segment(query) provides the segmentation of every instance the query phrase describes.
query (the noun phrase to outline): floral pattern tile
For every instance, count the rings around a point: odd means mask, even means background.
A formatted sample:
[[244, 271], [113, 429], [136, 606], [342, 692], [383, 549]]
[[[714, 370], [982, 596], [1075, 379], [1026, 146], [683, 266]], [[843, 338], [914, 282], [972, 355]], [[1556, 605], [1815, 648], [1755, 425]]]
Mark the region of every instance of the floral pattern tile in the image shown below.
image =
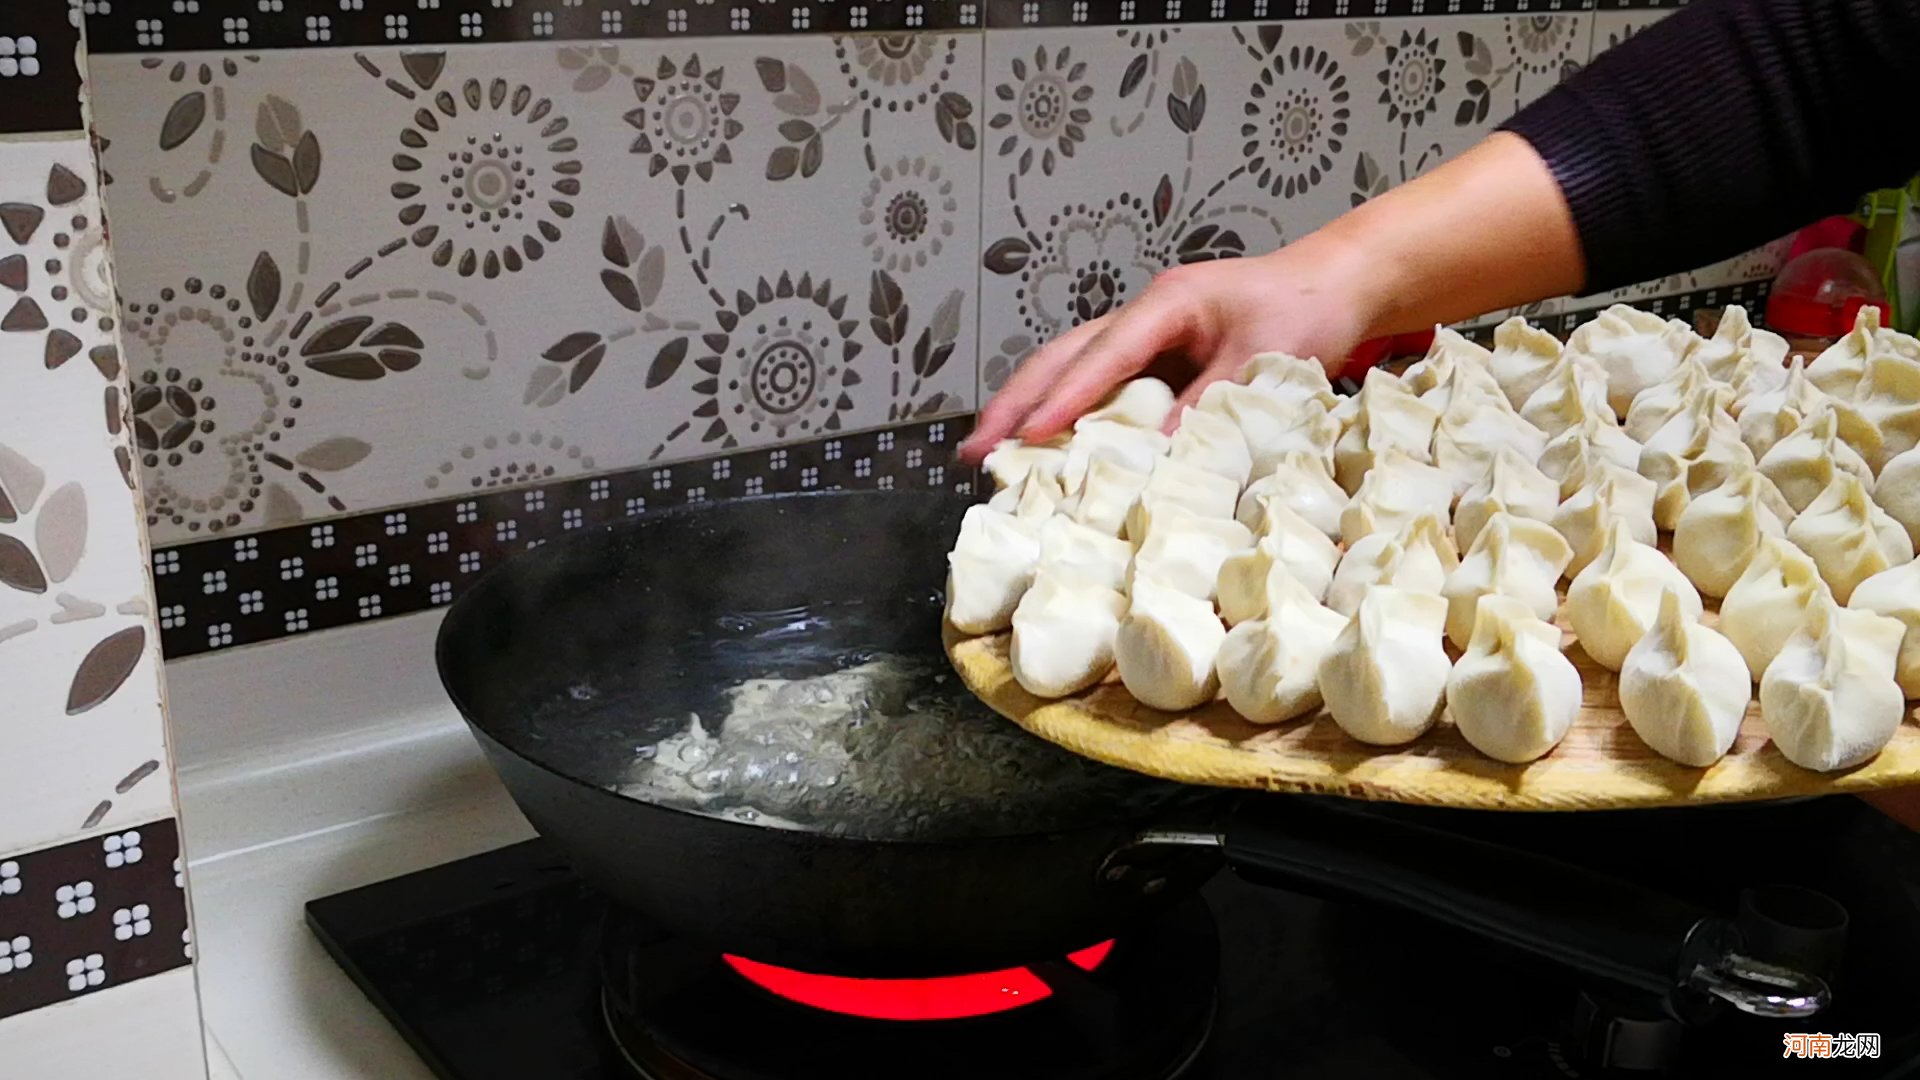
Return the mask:
[[1561, 14], [1058, 30], [988, 35], [986, 66], [983, 314], [982, 393], [995, 389], [1035, 344], [1124, 303], [1170, 265], [1270, 251], [1457, 153], [1585, 62], [1590, 44], [1591, 16]]
[[163, 545], [381, 509], [499, 482], [517, 467], [570, 475], [677, 460], [970, 410], [974, 404], [982, 37], [976, 33], [564, 44], [523, 43], [439, 51], [382, 49], [100, 57], [94, 66], [134, 396], [133, 429], [154, 542]]

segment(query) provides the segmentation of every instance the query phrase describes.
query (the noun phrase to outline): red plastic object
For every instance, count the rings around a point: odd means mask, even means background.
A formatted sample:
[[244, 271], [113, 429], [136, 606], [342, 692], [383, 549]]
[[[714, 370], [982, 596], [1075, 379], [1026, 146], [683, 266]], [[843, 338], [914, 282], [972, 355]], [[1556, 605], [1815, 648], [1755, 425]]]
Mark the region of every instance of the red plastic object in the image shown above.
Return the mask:
[[[838, 1014], [879, 1020], [914, 1021], [963, 1019], [1006, 1012], [1047, 999], [1053, 991], [1028, 968], [926, 979], [867, 979], [805, 973], [728, 955], [722, 959], [737, 973], [760, 988], [795, 1003]], [[1107, 941], [1068, 955], [1068, 960], [1083, 971], [1092, 972], [1107, 959], [1115, 943]]]
[[1850, 250], [1829, 247], [1806, 252], [1788, 262], [1776, 279], [1766, 309], [1766, 322], [1771, 329], [1784, 334], [1821, 338], [1836, 338], [1850, 331], [1860, 310], [1868, 305], [1879, 308], [1884, 323], [1892, 314], [1881, 282], [1865, 259]]
[[1848, 216], [1833, 216], [1814, 223], [1797, 232], [1787, 254], [1788, 263], [1808, 252], [1824, 248], [1835, 248], [1857, 252], [1863, 250], [1867, 234], [1866, 228], [1859, 222]]

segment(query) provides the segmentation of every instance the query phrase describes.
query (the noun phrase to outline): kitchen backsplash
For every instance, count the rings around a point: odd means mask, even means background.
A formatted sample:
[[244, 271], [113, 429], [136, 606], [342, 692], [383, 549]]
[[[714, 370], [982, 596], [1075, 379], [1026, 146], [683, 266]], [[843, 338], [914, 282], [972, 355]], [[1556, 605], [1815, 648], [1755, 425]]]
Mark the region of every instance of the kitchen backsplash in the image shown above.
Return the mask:
[[[93, 36], [99, 139], [113, 213], [137, 462], [144, 475], [166, 654], [176, 658], [445, 604], [482, 566], [572, 527], [638, 506], [807, 485], [771, 461], [806, 454], [820, 486], [961, 484], [948, 459], [956, 428], [1037, 343], [1136, 294], [1162, 267], [1271, 249], [1456, 153], [1605, 48], [1678, 5], [1534, 0], [1048, 0], [723, 3], [665, 0], [77, 0]], [[1778, 248], [1618, 294], [1681, 312], [1772, 274]], [[1535, 305], [1542, 320], [1576, 321], [1610, 296]]]

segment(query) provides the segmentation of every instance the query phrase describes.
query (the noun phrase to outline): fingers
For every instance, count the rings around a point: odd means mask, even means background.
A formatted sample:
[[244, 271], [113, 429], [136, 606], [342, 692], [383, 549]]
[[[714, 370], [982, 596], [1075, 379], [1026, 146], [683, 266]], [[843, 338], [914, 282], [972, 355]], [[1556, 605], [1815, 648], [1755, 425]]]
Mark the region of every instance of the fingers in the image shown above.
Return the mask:
[[1164, 291], [1158, 294], [1151, 290], [1119, 312], [1113, 322], [1095, 336], [1019, 428], [1019, 437], [1030, 442], [1044, 440], [1062, 432], [1124, 380], [1141, 371], [1159, 355], [1185, 343], [1196, 325], [1196, 308]]
[[1177, 427], [1185, 408], [1197, 406], [1206, 388], [1215, 383], [1230, 379], [1235, 373], [1235, 364], [1215, 362], [1201, 371], [1183, 390], [1176, 398], [1174, 405], [1170, 411], [1164, 429], [1170, 435]]
[[997, 392], [981, 412], [974, 431], [960, 448], [962, 459], [977, 463], [1001, 440], [1012, 437], [1064, 370], [1068, 368], [1086, 345], [1111, 323], [1114, 316], [1108, 315], [1077, 326], [1044, 345], [1025, 360], [1004, 387]]

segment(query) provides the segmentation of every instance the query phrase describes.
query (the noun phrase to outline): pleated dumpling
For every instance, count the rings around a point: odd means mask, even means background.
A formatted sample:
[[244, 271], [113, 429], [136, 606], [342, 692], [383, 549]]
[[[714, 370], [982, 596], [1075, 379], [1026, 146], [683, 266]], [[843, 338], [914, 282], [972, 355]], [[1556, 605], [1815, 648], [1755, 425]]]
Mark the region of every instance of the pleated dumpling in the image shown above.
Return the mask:
[[987, 504], [997, 511], [1020, 518], [1045, 520], [1060, 510], [1066, 498], [1057, 477], [1041, 469], [1030, 469], [1016, 485], [998, 490]]
[[1643, 446], [1617, 426], [1610, 414], [1592, 413], [1579, 426], [1568, 429], [1550, 440], [1539, 457], [1539, 469], [1558, 483], [1561, 498], [1567, 497], [1587, 483], [1598, 464], [1605, 462], [1629, 471], [1637, 470]]
[[1839, 420], [1836, 412], [1829, 407], [1823, 408], [1795, 431], [1776, 442], [1758, 462], [1759, 471], [1774, 483], [1796, 512], [1804, 510], [1843, 472], [1854, 474], [1871, 492], [1874, 474], [1868, 463], [1839, 436]]
[[1318, 360], [1277, 352], [1256, 354], [1241, 371], [1238, 382], [1292, 401], [1314, 401], [1330, 411], [1341, 401], [1340, 396], [1334, 392], [1323, 365]]
[[1236, 495], [1246, 486], [1252, 475], [1253, 463], [1252, 453], [1238, 425], [1230, 418], [1189, 407], [1182, 411], [1178, 428], [1172, 437], [1168, 455], [1170, 460], [1195, 466], [1232, 481]]
[[1157, 461], [1151, 474], [1124, 518], [1124, 535], [1138, 547], [1151, 531], [1154, 519], [1164, 508], [1175, 507], [1205, 518], [1233, 519], [1240, 489], [1229, 479], [1194, 465], [1168, 458]]
[[1920, 448], [1906, 451], [1889, 461], [1880, 473], [1876, 484], [1875, 499], [1885, 513], [1904, 527], [1920, 551]]
[[1071, 497], [1079, 492], [1094, 462], [1103, 460], [1124, 466], [1131, 471], [1150, 474], [1168, 451], [1171, 440], [1159, 430], [1136, 427], [1114, 421], [1087, 421], [1082, 420], [1065, 444], [1059, 472], [1063, 489]]
[[1547, 435], [1517, 415], [1497, 392], [1491, 396], [1479, 393], [1463, 393], [1455, 396], [1436, 427], [1432, 444], [1432, 463], [1451, 476], [1454, 492], [1462, 494], [1485, 474], [1500, 450], [1511, 449], [1531, 460], [1537, 460], [1546, 445]]
[[1378, 460], [1341, 513], [1342, 539], [1349, 545], [1374, 532], [1393, 532], [1419, 515], [1431, 512], [1444, 517], [1450, 509], [1453, 495], [1452, 479], [1446, 472], [1396, 451], [1387, 451]]
[[1812, 559], [1789, 541], [1775, 537], [1763, 538], [1744, 572], [1727, 593], [1720, 608], [1719, 627], [1745, 658], [1751, 678], [1757, 682], [1793, 632], [1803, 623], [1808, 606], [1817, 599], [1831, 599], [1831, 594]]
[[1806, 379], [1804, 358], [1795, 356], [1783, 382], [1777, 389], [1760, 392], [1748, 398], [1736, 400], [1738, 420], [1742, 439], [1759, 460], [1776, 443], [1799, 427], [1824, 404], [1833, 400]]
[[1353, 420], [1338, 439], [1335, 452], [1335, 478], [1348, 492], [1355, 492], [1383, 453], [1396, 450], [1422, 463], [1429, 462], [1433, 434], [1439, 420], [1439, 411], [1423, 402], [1395, 376], [1377, 367], [1368, 371], [1360, 392], [1355, 397]]
[[1614, 416], [1610, 403], [1606, 374], [1590, 360], [1578, 354], [1563, 353], [1560, 361], [1541, 384], [1520, 407], [1519, 416], [1550, 437], [1583, 424], [1589, 417], [1596, 416], [1612, 421]]
[[1567, 571], [1569, 577], [1577, 576], [1600, 555], [1616, 523], [1625, 524], [1632, 539], [1651, 546], [1658, 540], [1653, 511], [1657, 487], [1653, 481], [1608, 463], [1602, 463], [1584, 485], [1558, 506], [1550, 519], [1552, 525], [1569, 544], [1571, 555]]
[[1340, 537], [1340, 516], [1350, 500], [1349, 494], [1336, 483], [1318, 455], [1298, 452], [1281, 456], [1269, 473], [1253, 481], [1239, 499], [1235, 517], [1250, 529], [1258, 531], [1268, 499], [1277, 500], [1332, 539]]
[[1882, 328], [1880, 310], [1876, 307], [1867, 305], [1860, 308], [1850, 331], [1819, 354], [1807, 368], [1807, 377], [1817, 388], [1841, 400], [1853, 400], [1866, 373], [1868, 362], [1876, 351]]
[[1166, 383], [1156, 378], [1142, 377], [1125, 382], [1098, 405], [1081, 417], [1076, 426], [1109, 422], [1159, 432], [1174, 408], [1175, 395]]
[[1458, 648], [1466, 649], [1473, 632], [1476, 606], [1482, 597], [1493, 594], [1523, 601], [1539, 619], [1551, 619], [1559, 602], [1555, 587], [1573, 554], [1568, 544], [1551, 526], [1535, 520], [1499, 514], [1489, 522], [1443, 586], [1442, 595], [1448, 600], [1447, 636]]
[[1332, 468], [1334, 447], [1339, 434], [1338, 426], [1326, 409], [1310, 401], [1290, 399], [1275, 392], [1225, 381], [1213, 382], [1202, 394], [1197, 409], [1229, 419], [1238, 429], [1251, 457], [1251, 476], [1266, 476], [1282, 456], [1294, 452], [1307, 452], [1320, 456], [1329, 472]]
[[1626, 434], [1638, 441], [1644, 442], [1675, 415], [1690, 406], [1695, 398], [1701, 395], [1710, 395], [1718, 408], [1725, 409], [1732, 401], [1732, 391], [1714, 381], [1701, 362], [1689, 359], [1682, 362], [1668, 378], [1640, 392], [1630, 404], [1623, 425]]
[[1914, 560], [1875, 575], [1857, 587], [1847, 606], [1853, 609], [1868, 611], [1898, 620], [1905, 629], [1898, 658], [1897, 678], [1903, 693], [1909, 699], [1920, 698], [1920, 560]]
[[1672, 529], [1691, 498], [1696, 483], [1702, 491], [1717, 485], [1742, 467], [1754, 466], [1751, 453], [1740, 440], [1736, 423], [1709, 398], [1702, 398], [1664, 424], [1644, 446], [1637, 471], [1657, 484], [1655, 520], [1661, 528]]
[[1655, 314], [1616, 304], [1571, 333], [1566, 351], [1592, 358], [1606, 374], [1609, 402], [1617, 415], [1624, 416], [1636, 394], [1670, 376], [1698, 337], [1683, 321], [1663, 319]]
[[1239, 623], [1230, 630], [1220, 648], [1215, 667], [1227, 703], [1246, 720], [1258, 724], [1273, 724], [1291, 720], [1319, 708], [1322, 702], [1317, 668], [1349, 620], [1322, 605], [1282, 568], [1268, 576], [1264, 616]]
[[1748, 312], [1741, 305], [1730, 305], [1725, 308], [1713, 335], [1709, 338], [1696, 340], [1687, 356], [1700, 362], [1716, 382], [1732, 387], [1742, 364], [1750, 360], [1757, 364], [1765, 363], [1779, 369], [1791, 349], [1786, 339], [1769, 331], [1753, 327]]
[[1174, 505], [1156, 512], [1143, 541], [1138, 547], [1129, 570], [1128, 587], [1142, 578], [1151, 578], [1163, 586], [1174, 588], [1211, 603], [1215, 594], [1220, 568], [1228, 557], [1253, 547], [1253, 536], [1246, 528], [1230, 518], [1202, 517]]
[[[1879, 438], [1873, 447], [1855, 446], [1877, 471], [1893, 457], [1920, 444], [1920, 362], [1883, 351], [1872, 357], [1853, 404], [1870, 430]], [[1842, 436], [1849, 434], [1843, 427]]]
[[1105, 678], [1114, 667], [1114, 642], [1129, 600], [1116, 589], [1066, 570], [1041, 569], [1013, 612], [1009, 660], [1014, 679], [1024, 690], [1043, 698], [1060, 698], [1095, 685]]
[[1640, 739], [1663, 756], [1688, 766], [1705, 767], [1725, 756], [1738, 734], [1751, 697], [1751, 686], [1742, 654], [1725, 636], [1687, 616], [1679, 593], [1664, 592], [1655, 625], [1629, 652], [1619, 673], [1618, 690], [1621, 710]]
[[1215, 663], [1227, 633], [1210, 602], [1147, 577], [1136, 577], [1132, 585], [1129, 607], [1115, 635], [1115, 663], [1123, 685], [1135, 699], [1148, 707], [1168, 711], [1186, 711], [1213, 700], [1219, 689]]
[[1584, 689], [1577, 669], [1560, 650], [1560, 630], [1537, 617], [1527, 604], [1505, 596], [1489, 595], [1479, 599], [1468, 646], [1447, 680], [1445, 697], [1448, 712], [1461, 735], [1480, 752], [1505, 763], [1522, 764], [1543, 757], [1561, 742], [1579, 714]]
[[1149, 483], [1151, 475], [1111, 460], [1097, 459], [1090, 463], [1078, 493], [1067, 510], [1073, 520], [1110, 536], [1119, 536], [1124, 532], [1127, 515]]
[[1562, 354], [1561, 342], [1550, 333], [1532, 326], [1522, 317], [1514, 315], [1498, 325], [1494, 333], [1494, 346], [1489, 361], [1489, 370], [1511, 404], [1518, 410], [1547, 379]]
[[1124, 589], [1128, 569], [1134, 555], [1134, 548], [1127, 542], [1063, 516], [1050, 518], [1040, 523], [1037, 532], [1040, 548], [1036, 573], [1054, 571], [1056, 575], [1082, 579], [1116, 590]]
[[1433, 340], [1422, 359], [1407, 367], [1401, 376], [1402, 381], [1415, 393], [1422, 396], [1452, 381], [1456, 372], [1462, 368], [1487, 374], [1492, 355], [1489, 351], [1453, 329], [1443, 326], [1435, 326]]
[[1384, 586], [1371, 589], [1320, 661], [1317, 680], [1326, 707], [1336, 724], [1350, 736], [1371, 745], [1399, 745], [1414, 740], [1431, 728], [1441, 712], [1451, 666], [1441, 640], [1447, 605], [1439, 596]]
[[1845, 605], [1861, 582], [1885, 570], [1913, 560], [1915, 549], [1904, 528], [1873, 503], [1859, 477], [1842, 471], [1787, 529], [1787, 537], [1811, 557], [1838, 602]]
[[1731, 410], [1737, 418], [1742, 414], [1745, 403], [1760, 394], [1772, 392], [1783, 386], [1788, 375], [1784, 363], [1786, 342], [1782, 339], [1782, 360], [1767, 359], [1753, 351], [1739, 358], [1733, 370], [1729, 384], [1735, 394]]
[[1496, 513], [1505, 513], [1549, 523], [1559, 505], [1560, 495], [1557, 482], [1540, 471], [1529, 458], [1510, 448], [1504, 448], [1497, 453], [1481, 478], [1463, 494], [1454, 512], [1453, 527], [1456, 544], [1463, 550], [1470, 548], [1487, 521]]
[[1007, 629], [1017, 606], [1030, 585], [1040, 556], [1037, 522], [1019, 520], [982, 504], [966, 509], [954, 548], [948, 555], [947, 612], [949, 622], [962, 633], [980, 635]]
[[1849, 610], [1823, 598], [1810, 603], [1804, 620], [1766, 669], [1758, 685], [1762, 718], [1776, 748], [1792, 763], [1814, 771], [1829, 772], [1850, 768], [1872, 760], [1891, 740], [1905, 715], [1905, 700], [1897, 681], [1897, 660], [1905, 629], [1899, 621], [1865, 611]]
[[1512, 411], [1512, 407], [1486, 367], [1477, 362], [1461, 361], [1453, 366], [1445, 376], [1420, 393], [1421, 400], [1433, 406], [1444, 414], [1455, 400], [1461, 398], [1489, 398], [1503, 410]]
[[1754, 558], [1764, 537], [1786, 537], [1787, 524], [1767, 504], [1765, 485], [1769, 482], [1757, 472], [1751, 470], [1692, 500], [1675, 527], [1672, 548], [1674, 563], [1705, 596], [1724, 597]]
[[1447, 578], [1458, 565], [1458, 553], [1439, 516], [1428, 513], [1415, 518], [1396, 533], [1375, 533], [1357, 542], [1344, 553], [1327, 593], [1327, 605], [1342, 614], [1352, 614], [1370, 589], [1383, 585], [1439, 596]]
[[1342, 553], [1319, 531], [1283, 506], [1270, 505], [1252, 549], [1237, 553], [1227, 558], [1220, 568], [1216, 593], [1221, 614], [1229, 626], [1266, 615], [1265, 602], [1268, 578], [1278, 567], [1310, 593], [1317, 602], [1325, 597]]
[[983, 465], [999, 490], [1020, 487], [1029, 472], [1036, 471], [1051, 479], [1059, 481], [1067, 455], [1062, 446], [1025, 444], [1017, 440], [1008, 439], [1000, 441], [985, 458]]
[[1600, 554], [1571, 581], [1565, 608], [1568, 624], [1589, 656], [1600, 665], [1617, 673], [1628, 652], [1648, 630], [1658, 613], [1661, 592], [1671, 590], [1679, 593], [1688, 618], [1697, 620], [1704, 609], [1697, 591], [1671, 562], [1655, 548], [1634, 539], [1625, 523], [1616, 521]]

